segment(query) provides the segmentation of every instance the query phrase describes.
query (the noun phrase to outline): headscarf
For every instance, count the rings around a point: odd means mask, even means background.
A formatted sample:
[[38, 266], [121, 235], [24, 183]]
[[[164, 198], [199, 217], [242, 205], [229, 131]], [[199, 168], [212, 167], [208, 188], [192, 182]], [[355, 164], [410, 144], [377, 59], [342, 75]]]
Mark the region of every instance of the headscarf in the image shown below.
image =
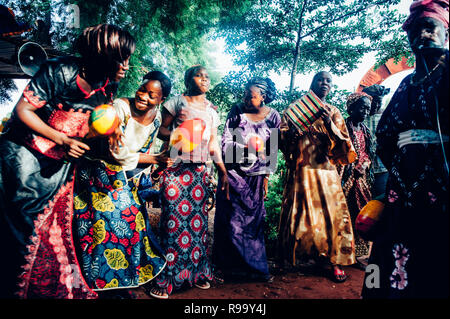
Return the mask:
[[372, 103], [372, 96], [368, 95], [367, 93], [361, 92], [356, 92], [351, 94], [350, 94], [347, 99], [346, 105], [347, 107], [347, 111], [349, 111], [353, 104], [354, 104], [359, 100], [364, 97], [367, 97]]
[[373, 97], [377, 96], [378, 97], [382, 97], [390, 93], [390, 88], [385, 88], [387, 87], [378, 84], [374, 84], [374, 85], [367, 87], [362, 90], [362, 92], [366, 93], [371, 96]]
[[416, 0], [411, 4], [410, 9], [410, 15], [404, 23], [402, 27], [404, 31], [408, 31], [413, 23], [419, 18], [427, 17], [435, 19], [441, 21], [444, 25], [447, 30], [449, 26], [449, 0]]
[[261, 94], [265, 96], [264, 103], [267, 104], [273, 101], [276, 97], [277, 92], [276, 91], [275, 85], [271, 79], [269, 78], [255, 77], [250, 80], [246, 85], [246, 89], [250, 88], [250, 87], [254, 86], [260, 89], [261, 93]]

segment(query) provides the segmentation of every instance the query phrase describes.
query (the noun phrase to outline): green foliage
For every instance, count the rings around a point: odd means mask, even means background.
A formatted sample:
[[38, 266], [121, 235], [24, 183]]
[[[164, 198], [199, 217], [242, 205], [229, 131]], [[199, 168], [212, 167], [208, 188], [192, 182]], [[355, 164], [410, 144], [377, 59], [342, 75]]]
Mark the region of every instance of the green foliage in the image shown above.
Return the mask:
[[[405, 18], [400, 16], [397, 11], [388, 8], [392, 5], [399, 3], [399, 0], [363, 0], [345, 1], [335, 0], [331, 1], [305, 0], [301, 1], [281, 0], [271, 1], [254, 1], [252, 7], [245, 7], [245, 14], [238, 16], [230, 16], [222, 20], [219, 35], [226, 39], [227, 47], [227, 52], [234, 56], [234, 63], [251, 72], [289, 72], [294, 79], [297, 72], [306, 73], [328, 68], [333, 74], [342, 75], [355, 69], [365, 53], [376, 50], [383, 44], [392, 40], [390, 36], [398, 30], [400, 21]], [[289, 91], [294, 91], [293, 84]], [[399, 47], [397, 51], [403, 49]]]
[[408, 40], [405, 32], [393, 34], [392, 39], [388, 42], [381, 43], [379, 49], [377, 53], [377, 62], [375, 65], [375, 69], [386, 63], [389, 59], [394, 58], [394, 62], [399, 62], [403, 57], [407, 57], [407, 63], [409, 66], [413, 66], [415, 62], [415, 57], [410, 49]]
[[0, 105], [5, 103], [8, 102], [13, 102], [10, 96], [12, 92], [17, 91], [17, 87], [12, 79], [4, 78], [0, 78]]
[[265, 238], [267, 250], [269, 255], [273, 253], [278, 235], [278, 226], [280, 215], [281, 210], [284, 186], [284, 174], [286, 169], [285, 162], [284, 158], [280, 150], [278, 153], [277, 170], [269, 179], [269, 187], [268, 191], [267, 200], [265, 201], [266, 217]]
[[[87, 1], [75, 0], [22, 0], [18, 1], [7, 1], [7, 5], [11, 6], [17, 12], [28, 13], [22, 17], [33, 26], [36, 19], [46, 20], [51, 30], [50, 36], [54, 47], [67, 53], [72, 53], [72, 44], [76, 38], [85, 27], [103, 23], [108, 23], [118, 25], [131, 33], [137, 41], [136, 50], [130, 61], [131, 67], [126, 77], [119, 86], [119, 96], [132, 96], [139, 85], [144, 74], [152, 70], [160, 70], [166, 73], [171, 79], [173, 83], [173, 94], [181, 94], [184, 90], [184, 71], [192, 65], [203, 64], [209, 71], [213, 86], [220, 81], [220, 76], [216, 71], [216, 61], [210, 52], [215, 52], [208, 41], [216, 31], [219, 19], [232, 13], [237, 13], [246, 2], [235, 1], [231, 0], [223, 1], [191, 0], [132, 0], [128, 1], [118, 0], [91, 0]], [[80, 16], [80, 28], [68, 28], [67, 23], [70, 18], [68, 7], [72, 4], [78, 5]], [[25, 35], [33, 38], [33, 34]]]
[[344, 118], [348, 116], [346, 104], [347, 98], [352, 92], [349, 91], [344, 89], [344, 90], [339, 89], [335, 84], [333, 88], [327, 97], [327, 102], [334, 106], [338, 108]]

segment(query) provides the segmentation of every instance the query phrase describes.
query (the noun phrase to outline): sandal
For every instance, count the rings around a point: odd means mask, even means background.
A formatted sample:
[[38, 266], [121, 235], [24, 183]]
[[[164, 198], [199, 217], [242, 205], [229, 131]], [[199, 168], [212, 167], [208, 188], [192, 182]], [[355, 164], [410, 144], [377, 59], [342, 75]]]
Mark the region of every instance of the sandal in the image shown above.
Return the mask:
[[268, 283], [273, 283], [273, 282], [275, 278], [273, 275], [269, 275], [264, 277], [264, 281]]
[[225, 280], [225, 276], [223, 272], [219, 270], [218, 270], [213, 273], [213, 282], [219, 284], [224, 284]]
[[152, 287], [148, 293], [151, 296], [157, 299], [168, 299], [169, 297], [165, 289], [156, 287]]
[[339, 283], [345, 282], [348, 277], [344, 270], [339, 268], [335, 266], [334, 267], [332, 279], [336, 282]]
[[196, 285], [194, 286], [200, 289], [206, 290], [210, 288], [210, 283], [207, 281], [202, 281], [198, 283], [193, 284]]
[[214, 275], [213, 276], [213, 281], [218, 284], [224, 284], [225, 280], [221, 275], [216, 274]]

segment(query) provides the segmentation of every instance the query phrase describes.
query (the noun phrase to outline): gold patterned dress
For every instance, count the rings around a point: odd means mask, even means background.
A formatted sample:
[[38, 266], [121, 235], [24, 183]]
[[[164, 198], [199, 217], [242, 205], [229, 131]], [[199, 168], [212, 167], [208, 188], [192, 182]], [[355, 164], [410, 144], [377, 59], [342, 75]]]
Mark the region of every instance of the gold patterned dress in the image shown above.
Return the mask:
[[280, 148], [284, 154], [286, 161], [286, 178], [279, 227], [278, 251], [281, 259], [295, 265], [300, 257], [307, 255], [313, 257], [323, 256], [329, 259], [331, 263], [344, 266], [355, 263], [354, 238], [350, 216], [341, 186], [341, 182], [335, 164], [348, 164], [354, 161], [357, 156], [352, 144], [343, 118], [339, 111], [336, 107], [326, 104], [330, 111], [331, 123], [328, 131], [321, 117], [310, 126], [308, 131], [301, 135], [296, 134], [296, 130], [284, 115], [281, 127], [281, 139]]

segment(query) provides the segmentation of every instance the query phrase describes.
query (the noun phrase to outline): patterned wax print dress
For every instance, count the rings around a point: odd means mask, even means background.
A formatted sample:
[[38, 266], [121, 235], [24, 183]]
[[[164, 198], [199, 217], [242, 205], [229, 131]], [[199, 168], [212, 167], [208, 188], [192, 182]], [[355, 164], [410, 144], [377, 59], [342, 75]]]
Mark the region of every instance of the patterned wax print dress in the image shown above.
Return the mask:
[[160, 242], [167, 259], [167, 267], [156, 280], [159, 287], [166, 289], [168, 294], [179, 288], [186, 282], [191, 286], [198, 282], [206, 280], [212, 280], [212, 273], [209, 260], [208, 243], [208, 204], [207, 200], [208, 190], [208, 176], [206, 163], [209, 155], [208, 147], [211, 129], [219, 127], [219, 118], [217, 113], [209, 102], [203, 110], [192, 107], [183, 96], [177, 96], [166, 102], [163, 107], [174, 116], [173, 130], [179, 126], [183, 121], [196, 118], [203, 120], [206, 126], [202, 138], [201, 144], [191, 153], [184, 153], [179, 156], [181, 161], [163, 172], [160, 183], [162, 211], [160, 223]]
[[278, 247], [280, 260], [285, 260], [294, 265], [303, 257], [325, 257], [333, 264], [346, 266], [355, 263], [355, 252], [353, 231], [350, 216], [338, 173], [335, 164], [348, 164], [356, 160], [356, 153], [351, 142], [344, 120], [336, 107], [326, 104], [331, 113], [331, 129], [327, 129], [321, 117], [310, 126], [308, 131], [300, 136], [295, 134], [295, 128], [288, 123], [284, 115], [281, 133], [281, 148], [286, 160], [287, 171], [280, 219]]
[[[94, 298], [98, 295], [91, 290], [82, 277], [73, 239], [72, 225], [74, 200], [74, 177], [77, 171], [78, 161], [65, 159], [65, 150], [54, 142], [34, 133], [14, 115], [7, 124], [0, 139], [0, 246], [5, 257], [0, 264], [0, 273], [2, 277], [0, 288], [2, 297], [12, 298], [15, 294], [21, 298]], [[89, 131], [88, 121], [91, 112], [97, 105], [111, 103], [115, 89], [108, 81], [94, 85], [94, 91], [85, 92], [79, 84], [80, 61], [72, 56], [47, 60], [33, 77], [23, 92], [23, 98], [37, 109], [35, 113], [48, 125], [70, 137], [82, 139]]]
[[[227, 200], [225, 192], [221, 190], [221, 183], [218, 184], [214, 228], [213, 262], [215, 266], [227, 275], [253, 276], [255, 278], [266, 279], [270, 277], [266, 253], [264, 235], [266, 211], [264, 205], [264, 180], [265, 176], [272, 173], [276, 170], [278, 147], [278, 132], [281, 120], [280, 115], [275, 109], [271, 109], [263, 120], [256, 122], [250, 120], [242, 111], [235, 111], [236, 108], [241, 110], [242, 106], [238, 104], [231, 110], [226, 122], [222, 142], [222, 153], [227, 167], [230, 193], [230, 200]], [[260, 152], [253, 152], [246, 156], [243, 150], [249, 139], [257, 134], [264, 142], [264, 150]], [[232, 151], [236, 155], [231, 163], [226, 159]], [[233, 136], [239, 134], [239, 141], [234, 141]], [[236, 154], [241, 150], [242, 157]]]
[[124, 134], [123, 145], [118, 153], [112, 153], [112, 159], [87, 159], [80, 164], [75, 186], [75, 215], [79, 253], [82, 259], [83, 273], [87, 283], [93, 290], [100, 291], [123, 288], [134, 288], [144, 284], [155, 278], [165, 266], [165, 258], [151, 229], [144, 202], [138, 193], [138, 181], [134, 178], [127, 179], [126, 173], [136, 168], [140, 152], [148, 152], [158, 131], [161, 121], [159, 112], [152, 123], [146, 127], [132, 119], [129, 105], [124, 100], [114, 100], [114, 106], [122, 122], [122, 129]]

